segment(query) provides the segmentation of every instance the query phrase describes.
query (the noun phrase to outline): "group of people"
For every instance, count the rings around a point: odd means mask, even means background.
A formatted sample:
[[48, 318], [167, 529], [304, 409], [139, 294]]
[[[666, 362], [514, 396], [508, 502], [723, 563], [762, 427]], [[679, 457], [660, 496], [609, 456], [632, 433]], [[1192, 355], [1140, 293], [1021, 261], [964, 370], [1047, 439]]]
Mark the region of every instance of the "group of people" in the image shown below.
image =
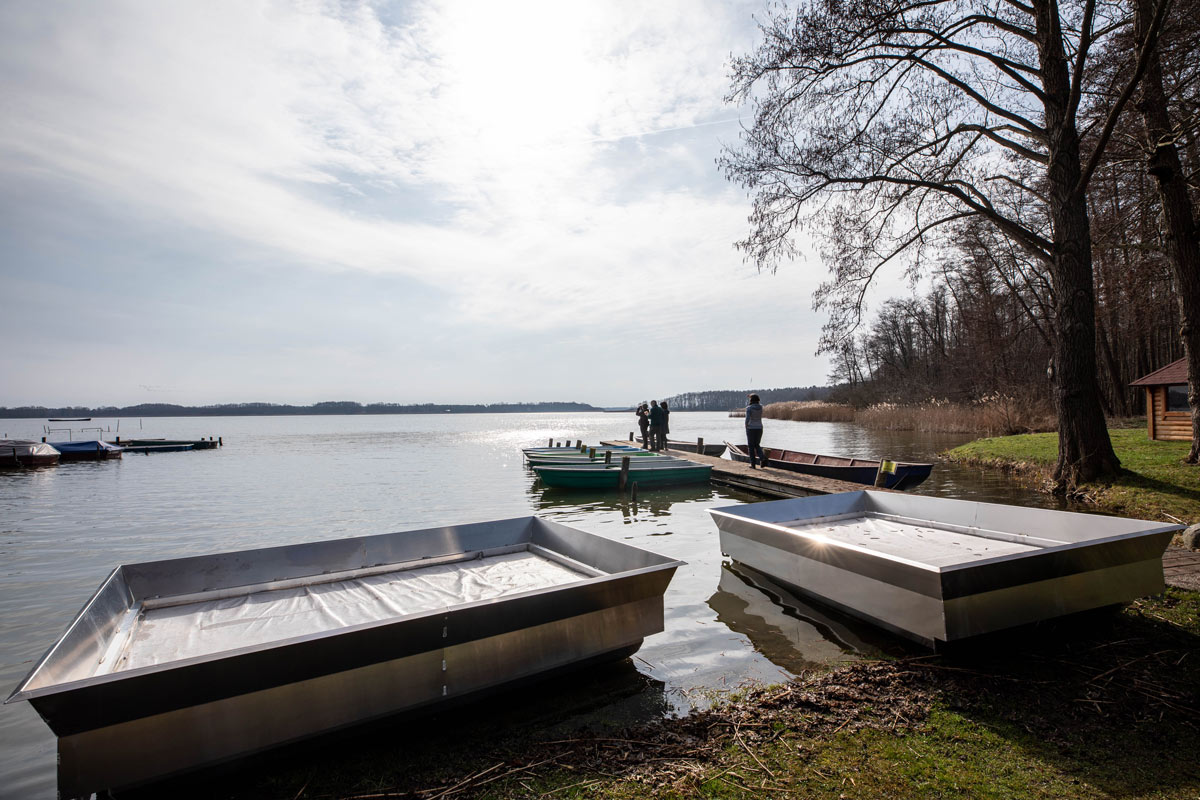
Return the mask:
[[[653, 401], [640, 403], [635, 411], [641, 435], [643, 447], [652, 451], [668, 450], [667, 435], [669, 431], [669, 410], [667, 401]], [[748, 404], [745, 409], [745, 426], [750, 465], [752, 469], [767, 465], [767, 460], [761, 445], [763, 430], [763, 407], [757, 393], [748, 395]]]
[[650, 400], [648, 405], [645, 401], [636, 408], [636, 414], [644, 448], [653, 451], [659, 451], [668, 449], [667, 435], [669, 431], [669, 416], [670, 412], [667, 401]]

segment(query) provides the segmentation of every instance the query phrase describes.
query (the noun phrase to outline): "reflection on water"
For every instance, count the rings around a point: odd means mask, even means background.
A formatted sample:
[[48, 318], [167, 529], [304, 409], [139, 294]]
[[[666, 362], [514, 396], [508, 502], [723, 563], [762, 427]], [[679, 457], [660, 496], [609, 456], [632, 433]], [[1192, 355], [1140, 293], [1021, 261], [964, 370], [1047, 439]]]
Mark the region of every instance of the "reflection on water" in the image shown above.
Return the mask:
[[[626, 494], [545, 489], [525, 466], [519, 448], [544, 445], [550, 437], [591, 442], [627, 436], [632, 414], [483, 414], [391, 416], [151, 419], [135, 430], [142, 436], [174, 438], [225, 437], [223, 449], [67, 464], [45, 469], [0, 472], [0, 687], [8, 692], [30, 669], [116, 564], [537, 514], [553, 520], [683, 560], [665, 596], [665, 629], [622, 665], [591, 670], [583, 682], [517, 692], [501, 718], [538, 708], [531, 725], [603, 724], [685, 712], [709, 704], [715, 694], [748, 682], [779, 682], [810, 666], [891, 647], [853, 624], [806, 605], [746, 570], [724, 568], [710, 508], [762, 500], [757, 496], [707, 484], [641, 490], [635, 503]], [[768, 421], [764, 444], [789, 449], [922, 461], [967, 438], [872, 432], [841, 424]], [[55, 739], [26, 702], [0, 707], [0, 796], [54, 797]], [[1046, 500], [995, 475], [938, 464], [920, 493], [1037, 505]], [[720, 413], [674, 413], [672, 438], [718, 442], [743, 436], [742, 422]], [[0, 431], [14, 438], [38, 438], [43, 420], [3, 420]], [[472, 725], [484, 712], [472, 711]]]
[[800, 598], [765, 575], [744, 565], [726, 562], [721, 565], [721, 575], [717, 590], [708, 600], [708, 604], [717, 614], [717, 619], [733, 630], [746, 635], [757, 651], [774, 663], [797, 675], [806, 670], [857, 659], [877, 657], [884, 654], [902, 655], [914, 645], [898, 639], [860, 620]]

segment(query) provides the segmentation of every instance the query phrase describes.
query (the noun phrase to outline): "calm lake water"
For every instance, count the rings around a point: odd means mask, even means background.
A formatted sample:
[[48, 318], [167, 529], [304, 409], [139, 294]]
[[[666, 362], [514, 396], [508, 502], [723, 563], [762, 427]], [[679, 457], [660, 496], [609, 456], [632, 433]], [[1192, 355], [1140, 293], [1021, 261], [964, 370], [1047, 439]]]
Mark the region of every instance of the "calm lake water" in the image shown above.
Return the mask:
[[[778, 682], [810, 666], [903, 646], [865, 626], [815, 610], [759, 576], [735, 569], [722, 558], [709, 508], [763, 499], [715, 486], [643, 490], [637, 504], [622, 495], [542, 489], [522, 461], [521, 447], [545, 445], [550, 437], [590, 442], [627, 436], [635, 427], [633, 414], [485, 414], [451, 415], [171, 418], [119, 421], [122, 437], [224, 438], [224, 448], [0, 472], [0, 686], [7, 697], [116, 564], [535, 514], [687, 561], [667, 591], [665, 632], [650, 638], [628, 666], [617, 668], [585, 714], [631, 718], [682, 713], [710, 701], [713, 695], [752, 681]], [[767, 421], [763, 445], [837, 454], [923, 461], [970, 438], [866, 431], [848, 424]], [[55, 793], [55, 739], [27, 702], [0, 707], [0, 796], [52, 798]], [[919, 493], [1008, 503], [1045, 505], [1046, 498], [1008, 483], [1004, 476], [939, 464]], [[684, 440], [743, 441], [742, 421], [722, 413], [674, 412], [671, 437]], [[3, 437], [41, 439], [46, 420], [0, 420]], [[79, 428], [102, 426], [106, 440], [116, 436], [117, 420], [48, 424], [75, 428], [74, 439], [97, 438]]]

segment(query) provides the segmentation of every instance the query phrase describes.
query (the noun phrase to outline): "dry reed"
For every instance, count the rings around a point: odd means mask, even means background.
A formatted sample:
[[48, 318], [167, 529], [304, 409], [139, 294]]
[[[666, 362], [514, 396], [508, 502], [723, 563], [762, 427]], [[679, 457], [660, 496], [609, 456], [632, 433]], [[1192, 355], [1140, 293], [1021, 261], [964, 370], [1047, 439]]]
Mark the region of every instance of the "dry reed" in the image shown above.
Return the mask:
[[1045, 400], [1014, 397], [997, 393], [970, 404], [933, 400], [911, 405], [880, 403], [858, 411], [850, 406], [816, 402], [793, 402], [773, 403], [764, 408], [764, 417], [797, 421], [853, 422], [868, 428], [885, 430], [962, 433], [995, 436], [1055, 430], [1054, 415]]
[[814, 401], [788, 401], [769, 404], [764, 407], [764, 417], [797, 421], [842, 422], [854, 422], [856, 413], [854, 408], [850, 406]]

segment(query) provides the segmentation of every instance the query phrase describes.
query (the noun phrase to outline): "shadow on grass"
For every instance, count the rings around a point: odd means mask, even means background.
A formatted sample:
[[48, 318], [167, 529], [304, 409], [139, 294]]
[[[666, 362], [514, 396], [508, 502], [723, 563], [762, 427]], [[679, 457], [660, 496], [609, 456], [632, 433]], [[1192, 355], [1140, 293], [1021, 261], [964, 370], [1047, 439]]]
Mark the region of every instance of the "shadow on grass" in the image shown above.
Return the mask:
[[1194, 594], [1172, 591], [1156, 602], [1166, 610], [1191, 614], [1192, 629], [1176, 624], [1138, 602], [1124, 610], [1102, 609], [992, 637], [950, 652], [926, 666], [939, 674], [937, 681], [941, 703], [953, 712], [988, 729], [1032, 757], [1115, 797], [1135, 796], [1154, 791], [1173, 797], [1176, 790], [1200, 788], [1200, 768], [1194, 754], [1200, 751], [1200, 637], [1193, 632], [1199, 598]]
[[1149, 477], [1141, 473], [1126, 470], [1122, 470], [1122, 477], [1120, 482], [1112, 485], [1116, 488], [1143, 489], [1177, 497], [1190, 503], [1200, 505], [1200, 490], [1191, 489], [1181, 485]]

